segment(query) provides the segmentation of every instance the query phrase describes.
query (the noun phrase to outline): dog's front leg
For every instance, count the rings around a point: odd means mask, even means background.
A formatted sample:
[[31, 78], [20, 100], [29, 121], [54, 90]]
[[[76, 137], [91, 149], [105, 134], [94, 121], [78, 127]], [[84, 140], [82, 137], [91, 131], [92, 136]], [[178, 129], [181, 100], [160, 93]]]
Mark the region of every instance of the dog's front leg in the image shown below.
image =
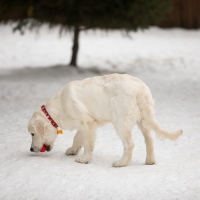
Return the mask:
[[84, 148], [84, 152], [83, 155], [76, 158], [76, 162], [80, 163], [84, 163], [86, 164], [91, 160], [93, 148], [94, 148], [95, 134], [95, 128], [87, 124], [88, 125], [85, 125], [83, 130], [82, 131], [82, 136], [83, 142], [82, 144]]
[[79, 150], [81, 149], [82, 145], [83, 142], [81, 141], [83, 140], [82, 137], [82, 132], [78, 130], [75, 136], [74, 135], [73, 143], [72, 147], [68, 148], [66, 152], [66, 155], [74, 155], [78, 154]]

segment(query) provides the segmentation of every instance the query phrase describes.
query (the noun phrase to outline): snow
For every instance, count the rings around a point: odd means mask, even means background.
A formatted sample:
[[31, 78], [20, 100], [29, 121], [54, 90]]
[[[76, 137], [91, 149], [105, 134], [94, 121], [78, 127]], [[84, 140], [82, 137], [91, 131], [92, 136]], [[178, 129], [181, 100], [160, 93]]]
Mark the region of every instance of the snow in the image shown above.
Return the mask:
[[[0, 130], [0, 199], [8, 200], [13, 199], [53, 199], [131, 199], [179, 199], [183, 200], [192, 199], [199, 199], [200, 191], [200, 102], [200, 30], [190, 31], [179, 29], [161, 29], [153, 27], [148, 30], [130, 33], [131, 38], [123, 37], [119, 31], [105, 33], [99, 30], [81, 33], [79, 61], [81, 68], [77, 70], [66, 66], [70, 56], [72, 35], [68, 33], [59, 38], [57, 28], [50, 31], [44, 26], [39, 34], [27, 32], [22, 36], [18, 33], [12, 34], [11, 26], [0, 25], [0, 111], [1, 115]], [[31, 137], [27, 130], [27, 124], [32, 114], [36, 108], [44, 103], [61, 87], [70, 81], [120, 71], [140, 78], [149, 86], [156, 101], [155, 109], [157, 119], [166, 129], [171, 130], [183, 129], [184, 133], [177, 141], [157, 140], [153, 132], [157, 164], [150, 166], [144, 165], [145, 157], [145, 144], [141, 133], [136, 126], [132, 132], [135, 145], [132, 160], [128, 166], [123, 168], [111, 168], [111, 163], [121, 157], [123, 148], [120, 140], [115, 133], [113, 126], [109, 124], [98, 129], [96, 143], [92, 162], [87, 165], [76, 163], [74, 156], [65, 156], [65, 150], [71, 145], [75, 132], [64, 131], [63, 135], [58, 135], [53, 151], [35, 154], [30, 152]], [[89, 67], [93, 69], [84, 70]], [[94, 70], [95, 66], [99, 70]]]

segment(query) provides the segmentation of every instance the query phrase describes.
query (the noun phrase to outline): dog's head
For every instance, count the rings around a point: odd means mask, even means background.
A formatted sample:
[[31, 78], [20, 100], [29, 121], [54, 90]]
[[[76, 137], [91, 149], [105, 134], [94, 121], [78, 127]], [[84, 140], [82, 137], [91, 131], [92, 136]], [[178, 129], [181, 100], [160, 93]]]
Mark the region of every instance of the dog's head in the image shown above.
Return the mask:
[[39, 152], [42, 148], [44, 144], [47, 148], [47, 152], [48, 151], [52, 150], [57, 134], [56, 132], [56, 128], [52, 126], [52, 125], [46, 117], [42, 112], [43, 111], [38, 111], [34, 112], [32, 117], [29, 122], [28, 126], [28, 130], [31, 135], [32, 139], [32, 143], [31, 146], [30, 151], [35, 152]]

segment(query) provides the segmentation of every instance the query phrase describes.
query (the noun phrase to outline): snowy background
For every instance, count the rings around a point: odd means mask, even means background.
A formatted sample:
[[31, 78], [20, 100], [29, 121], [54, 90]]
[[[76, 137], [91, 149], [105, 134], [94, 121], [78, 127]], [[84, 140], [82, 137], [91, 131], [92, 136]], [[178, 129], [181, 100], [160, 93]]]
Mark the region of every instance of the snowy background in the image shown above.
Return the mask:
[[[57, 199], [61, 200], [66, 199], [76, 200], [83, 199], [129, 199], [148, 200], [163, 199], [175, 199], [186, 200], [200, 199], [200, 31], [188, 31], [180, 29], [160, 29], [153, 27], [145, 31], [132, 32], [130, 35], [132, 39], [125, 37], [118, 31], [106, 33], [98, 30], [81, 33], [80, 48], [78, 57], [79, 69], [74, 69], [66, 66], [70, 59], [72, 34], [68, 33], [59, 38], [58, 29], [49, 30], [44, 26], [38, 34], [27, 32], [22, 36], [18, 33], [13, 34], [11, 26], [0, 25], [0, 32], [0, 200], [7, 200], [45, 199], [50, 200]], [[168, 130], [183, 129], [184, 133], [177, 141], [173, 142], [166, 140], [157, 140], [153, 131], [157, 164], [152, 166], [144, 165], [146, 154], [144, 140], [140, 131], [135, 127], [132, 132], [135, 147], [132, 160], [128, 166], [123, 168], [111, 168], [111, 163], [119, 159], [122, 154], [123, 147], [111, 124], [105, 126], [98, 129], [96, 143], [92, 163], [85, 165], [76, 163], [73, 156], [64, 155], [66, 149], [71, 146], [75, 132], [65, 131], [63, 135], [59, 135], [51, 152], [40, 153], [36, 154], [29, 152], [31, 141], [31, 137], [27, 130], [27, 124], [34, 110], [45, 102], [61, 87], [70, 81], [98, 75], [108, 74], [112, 72], [125, 72], [141, 79], [149, 86], [156, 101], [155, 107], [157, 120]]]

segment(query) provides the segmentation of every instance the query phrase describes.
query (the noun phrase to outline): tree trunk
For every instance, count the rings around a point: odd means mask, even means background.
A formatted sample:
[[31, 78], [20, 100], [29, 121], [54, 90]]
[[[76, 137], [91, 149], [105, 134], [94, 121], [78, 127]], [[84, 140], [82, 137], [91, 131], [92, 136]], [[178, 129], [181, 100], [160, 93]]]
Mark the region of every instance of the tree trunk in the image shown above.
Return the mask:
[[70, 64], [71, 66], [76, 67], [77, 65], [77, 56], [79, 45], [79, 40], [78, 42], [79, 38], [79, 33], [80, 31], [79, 26], [75, 26], [74, 30], [73, 45], [72, 50], [72, 54]]

